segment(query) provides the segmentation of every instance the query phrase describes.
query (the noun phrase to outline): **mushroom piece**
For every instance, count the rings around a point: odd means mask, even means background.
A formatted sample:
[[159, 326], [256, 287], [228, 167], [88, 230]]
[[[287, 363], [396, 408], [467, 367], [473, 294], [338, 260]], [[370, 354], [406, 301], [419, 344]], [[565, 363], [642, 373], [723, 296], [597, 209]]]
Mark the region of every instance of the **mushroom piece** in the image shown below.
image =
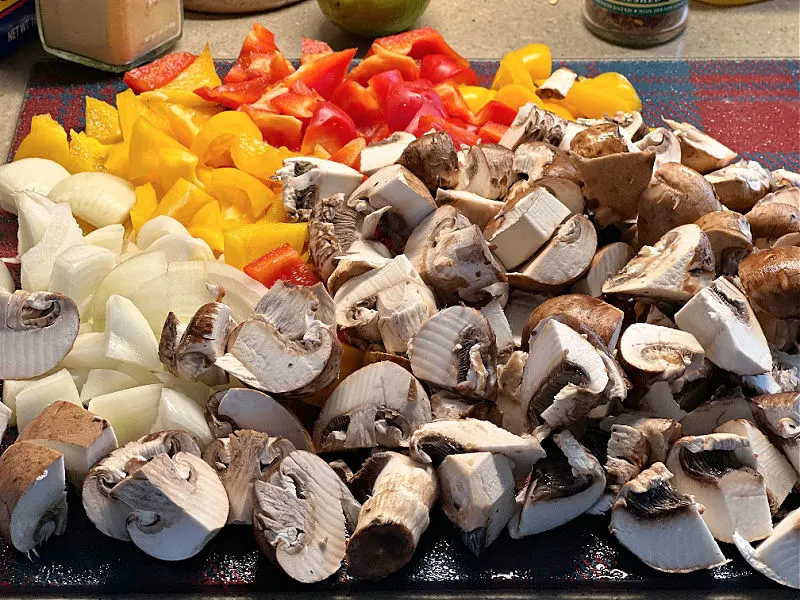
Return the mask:
[[800, 319], [800, 304], [797, 300], [800, 290], [800, 247], [783, 247], [763, 251], [752, 254], [740, 262], [738, 273], [747, 296], [755, 309], [779, 319]]
[[638, 242], [643, 245], [653, 245], [670, 230], [678, 226], [693, 223], [705, 214], [722, 210], [722, 206], [717, 198], [711, 185], [702, 175], [680, 163], [669, 162], [656, 171], [650, 184], [641, 196], [638, 209], [637, 228]]
[[790, 235], [800, 233], [800, 209], [785, 203], [777, 202], [770, 202], [766, 203], [759, 203], [745, 215], [750, 226], [755, 246], [759, 248], [769, 248], [780, 239]]
[[712, 184], [715, 192], [720, 201], [730, 210], [744, 213], [753, 208], [757, 201], [762, 198], [771, 191], [774, 182], [771, 173], [755, 161], [743, 160], [705, 175], [705, 179]]
[[361, 172], [369, 176], [382, 168], [390, 165], [396, 162], [410, 143], [417, 139], [414, 135], [403, 131], [399, 131], [394, 133], [387, 138], [367, 145], [362, 151], [360, 157], [360, 168]]
[[615, 242], [598, 249], [591, 261], [587, 272], [582, 278], [571, 285], [569, 292], [591, 296], [596, 298], [602, 295], [602, 286], [607, 279], [617, 274], [630, 260], [634, 255], [633, 250], [629, 244], [622, 242]]
[[465, 159], [457, 189], [470, 192], [491, 200], [496, 200], [504, 197], [513, 179], [512, 166], [515, 154], [504, 145], [483, 143], [472, 146], [467, 153]]
[[205, 418], [211, 431], [215, 438], [226, 438], [237, 430], [253, 430], [267, 435], [272, 438], [284, 438], [301, 450], [314, 451], [314, 446], [310, 436], [298, 418], [290, 411], [267, 394], [259, 391], [241, 387], [222, 390], [211, 395], [206, 404]]
[[345, 519], [343, 509], [342, 485], [338, 476], [322, 459], [311, 453], [298, 450], [281, 459], [267, 474], [253, 482], [253, 524], [256, 541], [261, 551], [292, 578], [303, 583], [311, 583], [321, 581], [337, 572], [345, 555]]
[[716, 428], [714, 433], [729, 433], [748, 439], [756, 460], [756, 469], [763, 478], [772, 515], [777, 512], [790, 492], [798, 481], [798, 474], [784, 456], [751, 421], [744, 419], [738, 419], [729, 421]]
[[582, 276], [589, 268], [597, 247], [597, 234], [593, 224], [586, 216], [579, 214], [571, 217], [557, 228], [555, 234], [540, 250], [531, 261], [519, 267], [519, 272], [509, 274], [509, 282], [515, 287], [533, 290], [548, 290], [568, 285]]
[[82, 488], [83, 481], [92, 466], [117, 448], [117, 442], [113, 429], [107, 421], [93, 414], [82, 407], [69, 402], [59, 401], [48, 406], [20, 432], [16, 442], [25, 441], [36, 443], [52, 449], [63, 455], [64, 469], [71, 483], [78, 489]]
[[606, 114], [603, 119], [618, 124], [627, 137], [633, 142], [637, 142], [641, 140], [650, 133], [650, 129], [644, 121], [640, 112], [634, 111], [627, 113], [623, 111], [618, 111], [611, 115]]
[[273, 179], [283, 184], [282, 201], [289, 221], [307, 221], [318, 198], [326, 198], [338, 193], [349, 195], [361, 184], [362, 176], [359, 172], [343, 164], [314, 157], [294, 157], [285, 159], [282, 168], [276, 171]]
[[409, 143], [403, 151], [402, 155], [395, 162], [404, 166], [412, 173], [427, 187], [430, 192], [435, 194], [438, 188], [451, 189], [458, 185], [460, 173], [456, 148], [450, 135], [445, 132], [436, 132], [427, 134]]
[[779, 584], [795, 589], [800, 589], [800, 569], [798, 569], [798, 548], [800, 548], [800, 509], [796, 509], [785, 516], [775, 527], [770, 536], [755, 549], [736, 531], [733, 535], [733, 540], [743, 557], [751, 567]]
[[113, 451], [90, 469], [83, 483], [82, 492], [83, 506], [88, 517], [101, 532], [116, 539], [127, 541], [131, 539], [126, 523], [127, 517], [134, 509], [114, 494], [116, 486], [154, 457], [161, 454], [171, 457], [179, 453], [190, 453], [200, 457], [200, 450], [193, 438], [184, 431], [166, 431], [148, 435]]
[[480, 453], [456, 454], [447, 456], [438, 468], [437, 473], [441, 489], [441, 506], [446, 515], [461, 531], [461, 541], [477, 557], [497, 539], [515, 512], [515, 485], [511, 460], [502, 455], [482, 452]]
[[756, 420], [762, 428], [762, 431], [767, 431], [772, 435], [772, 439], [782, 450], [798, 474], [800, 474], [800, 395], [796, 392], [785, 392], [761, 396], [751, 399], [754, 406], [753, 411]]
[[407, 447], [411, 435], [418, 427], [431, 420], [431, 406], [426, 392], [414, 376], [402, 367], [392, 362], [382, 361], [365, 366], [345, 378], [337, 387], [325, 403], [313, 429], [313, 441], [319, 452], [327, 452], [380, 446], [392, 448]]
[[335, 295], [343, 284], [353, 278], [368, 272], [386, 266], [392, 259], [369, 251], [344, 255], [338, 258], [338, 262], [335, 268], [328, 278], [326, 284], [329, 294]]
[[574, 134], [586, 127], [577, 123], [571, 122], [530, 102], [521, 107], [511, 125], [502, 137], [499, 144], [515, 151], [520, 144], [528, 142], [546, 142], [555, 146], [560, 146], [564, 141], [568, 144]]
[[75, 303], [68, 297], [58, 294], [46, 292], [27, 292], [19, 290], [11, 294], [0, 292], [0, 353], [4, 360], [0, 361], [0, 379], [30, 379], [41, 375], [53, 369], [68, 353], [77, 337], [80, 321], [78, 309]]
[[436, 302], [433, 293], [426, 285], [412, 264], [405, 255], [399, 255], [383, 267], [361, 274], [347, 281], [339, 287], [334, 296], [336, 307], [336, 322], [340, 330], [352, 344], [362, 347], [382, 343], [387, 352], [401, 354], [406, 352], [409, 340], [413, 337], [427, 318], [436, 312]]
[[708, 238], [714, 254], [716, 273], [720, 275], [735, 275], [738, 269], [738, 263], [752, 252], [753, 242], [750, 225], [747, 218], [736, 212], [723, 210], [708, 213], [699, 218], [695, 223], [701, 228]]
[[593, 159], [629, 151], [629, 142], [622, 133], [620, 128], [616, 123], [608, 122], [603, 122], [590, 126], [576, 134], [570, 142], [570, 150], [575, 154], [585, 159]]
[[532, 185], [543, 187], [547, 190], [569, 209], [571, 215], [581, 214], [584, 209], [584, 200], [583, 193], [578, 183], [566, 177], [554, 177], [548, 176], [536, 180]]
[[531, 192], [514, 202], [508, 203], [485, 228], [483, 233], [487, 240], [495, 246], [494, 252], [507, 269], [512, 269], [529, 258], [548, 241], [562, 221], [570, 216], [570, 210], [543, 187], [534, 187]]
[[526, 405], [529, 421], [533, 421], [533, 416], [537, 415], [552, 428], [568, 425], [580, 419], [601, 402], [601, 397], [609, 382], [607, 367], [595, 347], [572, 328], [553, 318], [544, 323], [531, 345], [520, 386], [517, 392], [522, 403]]
[[436, 193], [435, 202], [440, 207], [450, 205], [460, 213], [467, 217], [468, 220], [482, 229], [500, 212], [504, 205], [504, 202], [485, 198], [471, 192], [455, 190], [449, 190], [439, 189]]
[[521, 348], [526, 351], [529, 347], [530, 334], [546, 319], [556, 315], [565, 315], [596, 334], [610, 351], [616, 347], [622, 329], [624, 314], [622, 310], [597, 298], [581, 294], [566, 294], [547, 299], [531, 311], [522, 331]]
[[439, 484], [434, 469], [429, 465], [423, 465], [404, 455], [394, 452], [381, 452], [372, 455], [353, 479], [352, 486], [369, 490], [370, 495], [361, 508], [357, 526], [349, 541], [346, 552], [348, 573], [356, 577], [375, 580], [388, 576], [403, 567], [411, 558], [422, 534], [428, 527], [430, 520], [429, 514], [439, 495]]
[[606, 479], [599, 461], [583, 447], [567, 429], [552, 435], [552, 443], [544, 446], [547, 456], [534, 465], [527, 487], [518, 494], [516, 511], [509, 524], [509, 532], [512, 538], [517, 539], [556, 528], [581, 515], [596, 503], [606, 486]]
[[643, 433], [646, 439], [649, 450], [646, 464], [665, 461], [670, 448], [682, 435], [682, 425], [678, 421], [667, 418], [654, 418], [640, 413], [624, 412], [618, 415], [604, 419], [600, 426], [612, 430], [615, 425], [622, 425], [631, 427]]
[[680, 143], [681, 151], [681, 163], [703, 174], [720, 169], [732, 163], [737, 157], [736, 153], [689, 123], [681, 123], [667, 119], [662, 119], [670, 127]]
[[407, 241], [404, 252], [424, 281], [430, 286], [448, 303], [463, 301], [473, 304], [484, 304], [495, 295], [502, 295], [507, 288], [507, 281], [504, 268], [492, 253], [479, 227], [470, 223], [468, 219], [451, 206], [446, 205], [438, 208], [417, 226]]
[[513, 172], [531, 183], [536, 182], [541, 179], [568, 180], [577, 185], [579, 181], [575, 168], [565, 151], [545, 142], [530, 142], [522, 144], [516, 148], [512, 165]]
[[769, 347], [756, 317], [745, 296], [723, 276], [715, 280], [691, 299], [675, 315], [675, 321], [681, 329], [694, 335], [703, 347], [709, 360], [722, 369], [742, 375], [756, 375], [770, 371], [772, 367], [772, 359]]
[[800, 188], [796, 187], [783, 187], [777, 189], [773, 192], [766, 195], [757, 202], [756, 205], [775, 203], [787, 204], [799, 210], [800, 210]]
[[750, 541], [766, 538], [772, 531], [770, 508], [763, 477], [756, 470], [757, 462], [748, 439], [736, 435], [724, 433], [714, 433], [708, 435], [684, 437], [674, 443], [667, 458], [666, 466], [675, 475], [673, 484], [677, 491], [693, 497], [705, 507], [702, 517], [715, 539], [732, 544], [734, 530]]
[[512, 331], [512, 337], [516, 347], [520, 347], [525, 340], [523, 340], [524, 328], [529, 316], [534, 309], [550, 298], [546, 295], [536, 294], [514, 289], [510, 289], [509, 299], [504, 309], [505, 314]]
[[500, 299], [494, 299], [479, 310], [487, 320], [494, 334], [498, 353], [498, 364], [502, 364], [514, 350], [515, 345], [511, 328], [501, 303]]
[[675, 329], [643, 323], [636, 323], [629, 326], [621, 336], [619, 352], [623, 363], [628, 369], [628, 373], [638, 378], [646, 385], [658, 381], [674, 382], [685, 375], [700, 369], [705, 355], [703, 347], [691, 333]]
[[625, 296], [644, 297], [670, 302], [686, 302], [711, 281], [714, 274], [714, 257], [708, 238], [697, 225], [690, 224], [677, 227], [668, 232], [653, 246], [644, 246], [632, 260], [616, 275], [608, 279], [603, 285], [602, 290], [604, 294]]
[[623, 486], [612, 509], [611, 530], [620, 543], [651, 568], [670, 573], [684, 573], [723, 565], [728, 562], [702, 518], [703, 507], [691, 497], [680, 493], [669, 481], [675, 477], [661, 462], [657, 462]]
[[771, 174], [776, 188], [780, 188], [791, 187], [800, 188], [800, 174], [783, 169], [772, 170]]
[[536, 95], [545, 100], [556, 99], [563, 100], [572, 86], [577, 80], [577, 74], [568, 68], [559, 68], [552, 73], [536, 90]]
[[35, 552], [35, 548], [48, 540], [51, 535], [61, 535], [66, 531], [67, 515], [66, 486], [63, 454], [41, 445], [23, 441], [12, 444], [0, 457], [0, 487], [3, 491], [0, 497], [0, 535], [18, 551], [26, 553]]
[[454, 306], [443, 309], [426, 320], [410, 342], [408, 351], [413, 373], [418, 378], [436, 386], [451, 389], [463, 395], [478, 398], [494, 399], [497, 389], [496, 369], [498, 352], [494, 333], [486, 318], [477, 310], [466, 306]]
[[215, 364], [247, 385], [270, 394], [310, 395], [332, 383], [337, 377], [342, 355], [342, 347], [336, 335], [334, 303], [320, 282], [311, 287], [295, 286], [278, 281], [269, 290], [256, 307], [254, 317], [238, 325], [229, 335], [226, 353], [217, 359]]
[[409, 447], [410, 457], [424, 464], [432, 464], [438, 467], [446, 457], [452, 454], [462, 454], [478, 452], [489, 452], [506, 456], [513, 462], [515, 475], [527, 476], [534, 464], [545, 456], [539, 440], [532, 436], [517, 436], [487, 421], [470, 418], [457, 420], [443, 420], [433, 421], [422, 426], [413, 433]]
[[227, 519], [227, 524], [252, 524], [253, 514], [253, 483], [278, 460], [284, 458], [297, 449], [290, 441], [280, 438], [272, 438], [261, 432], [250, 430], [238, 430], [225, 437], [214, 440], [203, 452], [203, 458], [216, 472], [226, 491], [230, 508]]
[[523, 403], [516, 392], [520, 386], [528, 353], [520, 351], [513, 351], [504, 365], [498, 365], [498, 392], [495, 404], [502, 414], [500, 425], [506, 430], [516, 435], [523, 435], [539, 424], [536, 415], [528, 415], [527, 404]]
[[433, 394], [430, 399], [432, 416], [433, 420], [454, 420], [471, 418], [499, 423], [498, 408], [492, 401], [477, 401], [467, 398], [448, 390], [443, 390]]
[[161, 560], [174, 561], [187, 559], [197, 554], [225, 525], [229, 510], [226, 492], [215, 471], [198, 456], [188, 452], [177, 452], [174, 457], [162, 452], [143, 464], [113, 487], [110, 495], [131, 509], [126, 519], [128, 534], [135, 545], [149, 555]]
[[652, 132], [645, 126], [645, 135], [633, 145], [639, 150], [644, 151], [652, 147], [656, 154], [654, 165], [654, 173], [668, 163], [681, 163], [681, 153], [680, 144], [678, 140], [670, 130], [662, 127], [653, 130]]
[[688, 436], [695, 436], [711, 433], [719, 426], [729, 421], [739, 419], [754, 420], [754, 415], [747, 398], [742, 393], [740, 388], [736, 388], [731, 394], [719, 398], [715, 397], [701, 404], [681, 419], [680, 423], [684, 434]]

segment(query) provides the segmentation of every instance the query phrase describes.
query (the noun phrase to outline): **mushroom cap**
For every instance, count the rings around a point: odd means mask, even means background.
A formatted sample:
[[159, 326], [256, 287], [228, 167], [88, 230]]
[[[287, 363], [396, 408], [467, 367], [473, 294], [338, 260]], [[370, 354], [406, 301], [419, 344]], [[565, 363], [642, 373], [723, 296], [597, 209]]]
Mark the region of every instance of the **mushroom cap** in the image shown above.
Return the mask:
[[754, 550], [747, 540], [735, 531], [733, 535], [733, 540], [745, 560], [755, 569], [767, 577], [781, 584], [794, 589], [800, 589], [800, 572], [797, 568], [797, 550], [800, 545], [800, 509], [796, 509], [784, 517], [776, 526], [771, 535]]
[[77, 337], [80, 321], [78, 309], [73, 300], [60, 294], [45, 292], [28, 292], [20, 290], [10, 294], [0, 291], [0, 356], [5, 357], [0, 363], [0, 379], [30, 379], [41, 375], [53, 369], [68, 353]]
[[759, 203], [749, 211], [746, 215], [755, 243], [759, 247], [769, 247], [780, 238], [786, 235], [800, 232], [800, 208], [795, 207], [781, 202]]
[[780, 319], [800, 319], [800, 303], [797, 299], [800, 294], [800, 247], [781, 247], [754, 253], [739, 263], [739, 277], [750, 301], [756, 309]]
[[[200, 307], [195, 313], [175, 346], [174, 359], [174, 374], [192, 381], [202, 380], [214, 384], [228, 382], [223, 371], [214, 368], [215, 359], [224, 354], [227, 338], [235, 326], [230, 307], [220, 302], [211, 302]], [[158, 354], [162, 354], [160, 345]]]
[[495, 200], [488, 199], [468, 191], [451, 190], [437, 189], [435, 200], [438, 206], [441, 207], [447, 205], [453, 206], [456, 210], [468, 218], [471, 223], [477, 225], [483, 229], [500, 211], [504, 207], [504, 202]]
[[774, 394], [758, 396], [750, 400], [754, 406], [753, 412], [758, 422], [775, 435], [784, 438], [793, 438], [800, 435], [800, 392], [785, 392]]
[[679, 141], [670, 130], [662, 127], [657, 128], [651, 131], [643, 123], [640, 116], [639, 120], [643, 127], [645, 133], [640, 140], [636, 141], [635, 147], [641, 151], [653, 148], [656, 154], [654, 166], [654, 172], [658, 171], [661, 167], [668, 163], [681, 163], [681, 150]]
[[549, 317], [560, 314], [572, 317], [588, 329], [596, 333], [610, 350], [615, 348], [621, 332], [624, 315], [623, 311], [597, 298], [581, 294], [566, 294], [547, 299], [532, 311], [525, 324], [522, 334], [521, 346], [524, 351], [528, 349], [531, 332], [543, 321]]
[[678, 163], [671, 162], [663, 165], [654, 173], [652, 181], [642, 194], [638, 205], [637, 231], [639, 243], [645, 245], [653, 245], [666, 233], [677, 226], [692, 223], [707, 213], [723, 210], [710, 183], [701, 175], [692, 169]]
[[571, 286], [569, 292], [598, 297], [602, 295], [602, 285], [607, 279], [620, 271], [630, 260], [635, 255], [630, 245], [624, 242], [614, 242], [597, 250], [585, 275]]
[[395, 162], [405, 167], [411, 172], [434, 194], [438, 188], [450, 189], [458, 186], [459, 174], [459, 168], [457, 150], [450, 135], [445, 132], [436, 132], [427, 134], [409, 143]]
[[628, 152], [628, 142], [622, 134], [619, 125], [609, 122], [604, 122], [589, 127], [577, 133], [570, 142], [570, 150], [579, 156], [586, 159], [598, 158], [614, 154]]
[[705, 179], [711, 183], [720, 201], [729, 209], [734, 211], [743, 212], [750, 210], [756, 202], [766, 195], [772, 188], [774, 183], [772, 175], [758, 163], [754, 161], [743, 160], [706, 175]]
[[506, 147], [498, 144], [483, 143], [472, 146], [466, 155], [460, 181], [457, 189], [471, 192], [492, 200], [496, 200], [504, 196], [513, 180], [513, 167], [514, 153]]
[[739, 261], [747, 256], [752, 251], [753, 241], [750, 225], [746, 217], [740, 213], [724, 210], [707, 213], [694, 222], [701, 228], [708, 238], [714, 253], [716, 270], [718, 274], [729, 273], [735, 273]]
[[620, 340], [620, 354], [626, 366], [650, 379], [672, 381], [682, 376], [685, 372], [698, 369], [704, 358], [704, 349], [692, 334], [676, 329], [643, 323], [636, 323], [627, 327]]
[[685, 122], [681, 123], [667, 119], [662, 119], [670, 127], [680, 143], [681, 149], [681, 163], [703, 174], [723, 168], [733, 162], [738, 154], [690, 124]]

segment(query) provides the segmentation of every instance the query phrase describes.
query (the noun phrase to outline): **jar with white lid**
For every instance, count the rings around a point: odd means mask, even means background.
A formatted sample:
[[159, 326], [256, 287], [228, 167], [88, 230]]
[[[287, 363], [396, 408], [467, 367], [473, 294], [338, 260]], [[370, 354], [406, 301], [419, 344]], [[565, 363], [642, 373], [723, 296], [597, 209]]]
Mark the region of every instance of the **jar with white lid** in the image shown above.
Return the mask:
[[36, 6], [39, 34], [45, 50], [53, 55], [89, 66], [115, 72], [124, 71], [155, 58], [180, 39], [183, 27], [183, 11], [182, 0], [36, 0]]

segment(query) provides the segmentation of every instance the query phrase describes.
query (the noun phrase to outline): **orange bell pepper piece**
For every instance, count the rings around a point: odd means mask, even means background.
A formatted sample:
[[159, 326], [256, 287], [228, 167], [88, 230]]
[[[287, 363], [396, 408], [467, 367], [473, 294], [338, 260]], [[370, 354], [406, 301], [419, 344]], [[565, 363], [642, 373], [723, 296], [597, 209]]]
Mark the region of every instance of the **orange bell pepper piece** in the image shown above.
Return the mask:
[[522, 106], [528, 103], [533, 102], [539, 104], [540, 100], [533, 90], [520, 84], [507, 84], [499, 89], [494, 99], [498, 102], [510, 107], [516, 111]]
[[411, 81], [418, 79], [419, 75], [419, 70], [416, 62], [412, 57], [399, 54], [384, 49], [380, 49], [370, 56], [364, 59], [355, 67], [350, 72], [346, 77], [362, 85], [367, 85], [370, 79], [377, 74], [393, 70], [400, 71], [404, 80]]
[[230, 149], [231, 156], [236, 167], [241, 170], [260, 179], [267, 180], [274, 174], [276, 170], [282, 167], [283, 160], [296, 154], [286, 149], [278, 149], [260, 140], [245, 136], [240, 136], [237, 141]]
[[252, 119], [263, 136], [264, 141], [275, 147], [284, 146], [294, 151], [299, 151], [302, 140], [304, 123], [295, 117], [280, 114], [251, 106], [243, 105], [240, 109]]
[[579, 80], [575, 82], [565, 98], [565, 102], [573, 106], [582, 114], [590, 118], [601, 118], [606, 114], [612, 114], [617, 111], [629, 112], [642, 109], [641, 101], [629, 80], [622, 75], [617, 73], [610, 72], [601, 74], [594, 78]]
[[505, 55], [501, 61], [491, 87], [496, 90], [500, 89], [504, 86], [510, 84], [517, 84], [534, 91], [534, 84], [530, 74], [522, 60], [516, 53], [512, 52]]
[[298, 252], [302, 252], [308, 236], [308, 223], [259, 223], [257, 224], [245, 225], [225, 232], [224, 240], [225, 252], [225, 259], [227, 263], [240, 269], [257, 258], [287, 243]]
[[360, 171], [360, 159], [361, 153], [366, 146], [366, 141], [363, 137], [359, 137], [352, 140], [343, 146], [337, 151], [331, 155], [330, 160], [344, 164]]

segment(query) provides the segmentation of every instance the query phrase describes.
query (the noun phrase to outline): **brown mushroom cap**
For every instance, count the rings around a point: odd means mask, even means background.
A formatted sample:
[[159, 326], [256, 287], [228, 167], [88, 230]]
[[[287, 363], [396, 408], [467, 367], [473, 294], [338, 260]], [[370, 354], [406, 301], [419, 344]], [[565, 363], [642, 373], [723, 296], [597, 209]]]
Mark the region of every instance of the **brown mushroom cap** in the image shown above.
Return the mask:
[[708, 213], [699, 218], [695, 223], [700, 227], [707, 236], [711, 245], [714, 255], [717, 274], [735, 273], [738, 262], [752, 251], [752, 237], [749, 223], [745, 216], [733, 211], [722, 210]]
[[628, 146], [620, 130], [619, 126], [615, 123], [602, 123], [588, 128], [576, 134], [570, 144], [570, 150], [586, 159], [597, 158], [614, 154], [628, 152]]
[[746, 214], [756, 246], [767, 247], [782, 236], [792, 233], [800, 232], [800, 210], [790, 205], [779, 202], [758, 203], [751, 211]]
[[639, 242], [643, 245], [653, 245], [668, 231], [680, 225], [692, 223], [707, 213], [723, 210], [712, 186], [702, 175], [687, 166], [677, 163], [666, 163], [655, 172], [651, 183], [641, 196], [638, 209], [637, 229]]
[[568, 315], [595, 332], [610, 349], [615, 346], [620, 333], [624, 315], [623, 311], [597, 298], [581, 294], [567, 294], [548, 299], [532, 311], [523, 329], [522, 338], [522, 348], [527, 351], [531, 332], [545, 319], [555, 315]]
[[459, 170], [457, 151], [450, 135], [443, 131], [425, 135], [410, 143], [396, 162], [404, 166], [421, 180], [427, 188], [434, 194], [438, 188], [452, 189], [458, 184]]
[[800, 319], [800, 247], [793, 246], [772, 249], [754, 253], [739, 263], [739, 275], [742, 284], [752, 304], [759, 310], [780, 319]]

